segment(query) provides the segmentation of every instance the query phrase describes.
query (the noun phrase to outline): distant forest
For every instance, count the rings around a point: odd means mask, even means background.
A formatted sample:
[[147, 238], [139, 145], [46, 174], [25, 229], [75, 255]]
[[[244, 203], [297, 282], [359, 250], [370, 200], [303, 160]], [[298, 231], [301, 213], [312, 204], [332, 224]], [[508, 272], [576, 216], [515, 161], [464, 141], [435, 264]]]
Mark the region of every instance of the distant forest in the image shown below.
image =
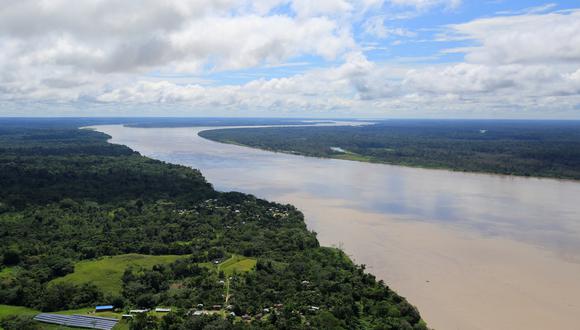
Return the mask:
[[[119, 315], [133, 308], [171, 307], [173, 311], [164, 317], [140, 315], [127, 325], [132, 329], [405, 329], [412, 330], [427, 329], [416, 308], [337, 249], [320, 247], [315, 234], [307, 229], [301, 212], [292, 206], [273, 203], [240, 193], [222, 193], [214, 190], [199, 171], [146, 158], [126, 147], [107, 143], [105, 134], [75, 128], [86, 124], [111, 123], [115, 120], [9, 120], [0, 125], [0, 281], [0, 327], [7, 329], [40, 329], [28, 316], [36, 311], [70, 311], [99, 304], [113, 304]], [[192, 318], [192, 310], [218, 305], [219, 313]], [[128, 267], [123, 261], [140, 257], [144, 266]], [[115, 265], [119, 268], [108, 273], [96, 265]], [[24, 316], [12, 311], [28, 311]], [[156, 260], [165, 261], [151, 265]]]
[[580, 180], [580, 121], [514, 121], [482, 120], [390, 120], [378, 122], [374, 125], [353, 127], [297, 127], [230, 129], [202, 131], [199, 136], [221, 142], [239, 144], [272, 151], [300, 154], [310, 156], [334, 158], [459, 171], [556, 178]]

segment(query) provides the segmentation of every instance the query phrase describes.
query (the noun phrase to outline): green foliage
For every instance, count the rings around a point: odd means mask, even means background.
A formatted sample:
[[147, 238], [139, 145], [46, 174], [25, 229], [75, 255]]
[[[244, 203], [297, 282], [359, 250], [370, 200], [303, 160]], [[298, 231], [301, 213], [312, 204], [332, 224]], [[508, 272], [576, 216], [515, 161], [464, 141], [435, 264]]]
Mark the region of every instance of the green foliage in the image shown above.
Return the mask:
[[227, 275], [231, 275], [234, 273], [240, 273], [247, 272], [251, 270], [256, 266], [257, 260], [252, 258], [248, 258], [243, 256], [234, 255], [229, 259], [220, 264], [219, 265], [218, 269], [223, 272]]
[[16, 315], [21, 316], [32, 316], [37, 314], [40, 312], [37, 310], [21, 306], [17, 306], [3, 305], [0, 304], [0, 320], [7, 318], [7, 317]]
[[113, 295], [120, 292], [122, 288], [122, 277], [125, 270], [130, 267], [137, 269], [144, 268], [149, 269], [155, 265], [160, 264], [168, 264], [173, 262], [183, 256], [171, 255], [165, 255], [157, 256], [134, 254], [126, 254], [116, 256], [104, 257], [94, 260], [84, 260], [76, 263], [74, 267], [74, 272], [63, 277], [56, 278], [49, 283], [49, 286], [59, 283], [69, 283], [78, 284], [91, 283], [97, 286], [103, 293]]
[[41, 330], [42, 328], [38, 323], [34, 322], [30, 316], [10, 316], [10, 317], [0, 320], [0, 327], [6, 330]]
[[333, 329], [338, 330], [347, 328], [344, 322], [337, 318], [331, 313], [327, 311], [322, 311], [317, 315], [313, 317], [310, 322], [311, 326], [315, 329]]
[[[235, 143], [268, 150], [296, 153], [310, 156], [323, 157], [421, 167], [447, 169], [459, 171], [481, 172], [514, 175], [562, 178], [580, 180], [580, 121], [502, 121], [480, 120], [465, 121], [457, 120], [438, 121], [434, 120], [388, 120], [368, 126], [352, 127], [295, 127], [217, 130], [204, 131], [200, 133], [202, 137], [226, 143]], [[343, 150], [335, 151], [337, 147]]]
[[[302, 214], [292, 206], [272, 203], [239, 193], [221, 193], [212, 189], [198, 171], [145, 158], [124, 147], [107, 144], [105, 135], [94, 132], [61, 127], [51, 121], [51, 127], [0, 128], [0, 206], [0, 253], [3, 269], [0, 278], [0, 303], [49, 311], [62, 310], [85, 312], [96, 304], [112, 304], [120, 308], [170, 306], [177, 311], [161, 318], [154, 315], [143, 315], [130, 322], [130, 328], [138, 329], [309, 329], [312, 324], [337, 328], [374, 328], [405, 329], [422, 325], [418, 311], [405, 300], [348, 259], [342, 251], [320, 247], [315, 234], [307, 230]], [[185, 313], [194, 306], [227, 305], [238, 317], [223, 318], [226, 311], [200, 317], [190, 317]], [[4, 305], [0, 305], [0, 311], [6, 315], [25, 314], [29, 309], [1, 311]], [[13, 319], [15, 323], [27, 327], [25, 319]], [[238, 318], [247, 313], [251, 321], [243, 322]]]
[[93, 304], [93, 303], [103, 301], [103, 293], [93, 284], [89, 283], [78, 285], [66, 282], [63, 282], [48, 286], [45, 291], [40, 302], [40, 308], [44, 311], [64, 310], [73, 309]]

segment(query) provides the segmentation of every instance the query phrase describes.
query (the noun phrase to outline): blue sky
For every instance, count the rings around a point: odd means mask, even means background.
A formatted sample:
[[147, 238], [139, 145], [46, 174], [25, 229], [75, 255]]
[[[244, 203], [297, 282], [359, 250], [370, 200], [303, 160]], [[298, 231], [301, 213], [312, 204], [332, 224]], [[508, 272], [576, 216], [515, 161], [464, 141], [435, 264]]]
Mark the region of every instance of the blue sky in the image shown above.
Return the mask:
[[257, 1], [209, 0], [182, 1], [128, 0], [120, 3], [110, 0], [44, 2], [37, 0], [4, 3], [0, 12], [0, 116], [49, 116], [54, 115], [95, 116], [264, 116], [422, 118], [557, 118], [580, 119], [580, 13], [578, 1], [543, 2], [539, 1], [383, 0], [261, 0]]

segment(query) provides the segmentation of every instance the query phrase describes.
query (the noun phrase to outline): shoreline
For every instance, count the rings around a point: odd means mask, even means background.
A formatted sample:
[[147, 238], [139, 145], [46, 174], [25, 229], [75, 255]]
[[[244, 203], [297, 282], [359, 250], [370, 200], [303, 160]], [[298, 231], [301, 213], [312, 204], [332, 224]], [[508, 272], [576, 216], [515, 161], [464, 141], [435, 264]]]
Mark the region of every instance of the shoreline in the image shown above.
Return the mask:
[[[264, 148], [245, 144], [234, 141], [228, 141], [213, 139], [200, 135], [199, 133], [210, 131], [217, 131], [238, 128], [276, 128], [282, 126], [265, 126], [263, 127], [209, 127], [198, 132], [198, 136], [204, 139], [218, 143], [234, 145], [275, 153], [300, 156], [323, 159], [331, 159], [383, 165], [408, 168], [432, 170], [452, 172], [453, 173], [462, 173], [480, 175], [488, 175], [509, 178], [524, 178], [546, 180], [555, 180], [565, 182], [571, 182], [580, 183], [580, 179], [546, 176], [531, 176], [480, 171], [472, 171], [456, 169], [444, 167], [434, 167], [418, 165], [407, 165], [395, 163], [391, 163], [378, 160], [352, 159], [337, 157], [314, 155], [293, 151]], [[362, 157], [367, 157], [363, 155], [358, 155]], [[301, 125], [292, 125], [296, 127]], [[305, 125], [308, 126], [316, 126], [314, 125]], [[189, 127], [192, 128], [200, 128], [198, 127]]]

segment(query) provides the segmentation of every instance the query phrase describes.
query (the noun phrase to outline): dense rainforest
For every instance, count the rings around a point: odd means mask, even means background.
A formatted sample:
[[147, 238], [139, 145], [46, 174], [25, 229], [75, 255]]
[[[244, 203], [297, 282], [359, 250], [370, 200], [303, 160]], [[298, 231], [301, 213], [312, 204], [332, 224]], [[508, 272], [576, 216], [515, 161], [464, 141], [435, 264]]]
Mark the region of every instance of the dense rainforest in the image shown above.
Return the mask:
[[239, 144], [269, 150], [313, 156], [385, 163], [398, 165], [524, 176], [545, 177], [580, 180], [580, 121], [447, 120], [387, 120], [366, 126], [316, 127], [291, 127], [209, 130], [199, 133], [202, 137], [221, 142]]
[[[31, 321], [29, 316], [10, 315], [9, 309], [21, 306], [40, 311], [64, 311], [111, 303], [118, 311], [168, 305], [172, 311], [164, 316], [140, 314], [126, 325], [134, 329], [427, 329], [416, 308], [360, 266], [353, 264], [341, 250], [319, 246], [315, 233], [306, 228], [302, 213], [290, 205], [281, 205], [236, 192], [218, 192], [195, 170], [146, 158], [124, 146], [107, 144], [107, 135], [89, 130], [75, 128], [84, 124], [111, 123], [105, 120], [41, 120], [35, 121], [0, 123], [0, 327], [7, 329], [42, 329], [44, 325]], [[214, 312], [196, 316], [193, 310], [204, 310], [213, 305]]]

